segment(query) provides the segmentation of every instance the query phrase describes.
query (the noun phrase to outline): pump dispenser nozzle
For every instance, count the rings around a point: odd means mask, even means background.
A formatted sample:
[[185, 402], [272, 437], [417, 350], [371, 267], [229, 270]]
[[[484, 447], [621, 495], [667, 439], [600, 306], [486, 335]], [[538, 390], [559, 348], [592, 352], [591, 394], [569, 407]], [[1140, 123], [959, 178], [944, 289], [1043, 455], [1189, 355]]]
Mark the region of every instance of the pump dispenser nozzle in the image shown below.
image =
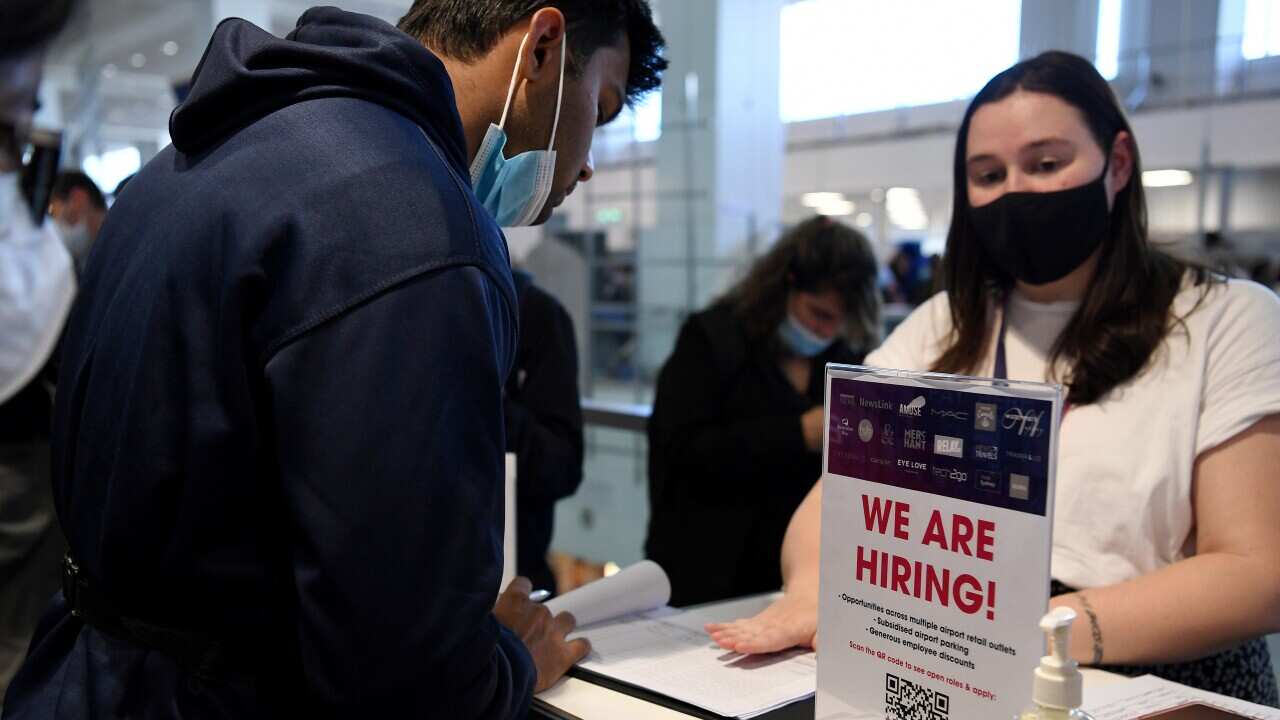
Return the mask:
[[1077, 616], [1071, 608], [1059, 607], [1044, 615], [1039, 626], [1047, 634], [1049, 643], [1049, 654], [1043, 657], [1036, 671], [1033, 693], [1033, 702], [1041, 707], [1068, 710], [1078, 708], [1082, 702], [1082, 677], [1077, 662], [1069, 657], [1070, 628]]

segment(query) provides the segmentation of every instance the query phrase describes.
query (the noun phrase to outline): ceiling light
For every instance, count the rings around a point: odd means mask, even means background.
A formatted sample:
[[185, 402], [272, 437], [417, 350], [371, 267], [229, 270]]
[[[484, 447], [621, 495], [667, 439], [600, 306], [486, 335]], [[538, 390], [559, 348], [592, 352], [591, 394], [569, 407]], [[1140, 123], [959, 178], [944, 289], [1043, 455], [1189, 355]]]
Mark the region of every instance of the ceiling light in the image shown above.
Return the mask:
[[139, 52], [131, 55], [130, 60], [131, 66], [138, 69], [142, 68], [146, 62], [146, 58], [144, 54]]
[[117, 65], [109, 63], [103, 67], [101, 72], [104, 77], [109, 79], [114, 77], [118, 71]]
[[162, 52], [167, 56], [171, 57], [176, 56], [179, 50], [179, 47], [177, 43], [173, 41], [166, 41], [162, 47]]
[[1164, 170], [1150, 170], [1142, 173], [1143, 186], [1156, 188], [1184, 186], [1192, 184], [1193, 176], [1188, 170], [1166, 169]]
[[855, 222], [860, 228], [869, 228], [873, 223], [873, 216], [868, 212], [862, 212], [857, 215]]
[[892, 187], [885, 194], [885, 204], [890, 222], [900, 228], [914, 231], [925, 230], [928, 226], [928, 218], [918, 191], [914, 188], [900, 187]]
[[801, 200], [803, 205], [807, 207], [816, 208], [826, 204], [845, 201], [844, 194], [836, 192], [811, 192], [803, 194]]
[[817, 206], [815, 210], [819, 215], [830, 216], [844, 216], [851, 215], [854, 211], [856, 206], [853, 202], [845, 200], [837, 200]]

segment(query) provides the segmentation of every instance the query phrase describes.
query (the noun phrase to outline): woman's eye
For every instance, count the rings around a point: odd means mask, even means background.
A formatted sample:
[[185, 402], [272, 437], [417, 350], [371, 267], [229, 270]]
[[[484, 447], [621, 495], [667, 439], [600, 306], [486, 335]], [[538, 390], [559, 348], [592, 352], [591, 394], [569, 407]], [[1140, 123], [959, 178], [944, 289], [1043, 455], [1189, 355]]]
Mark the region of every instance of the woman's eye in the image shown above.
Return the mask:
[[1038, 161], [1035, 167], [1038, 172], [1052, 172], [1060, 167], [1060, 162], [1054, 158], [1045, 158]]
[[990, 185], [998, 182], [1002, 179], [1003, 173], [999, 171], [990, 171], [978, 172], [974, 178], [975, 182], [980, 185]]

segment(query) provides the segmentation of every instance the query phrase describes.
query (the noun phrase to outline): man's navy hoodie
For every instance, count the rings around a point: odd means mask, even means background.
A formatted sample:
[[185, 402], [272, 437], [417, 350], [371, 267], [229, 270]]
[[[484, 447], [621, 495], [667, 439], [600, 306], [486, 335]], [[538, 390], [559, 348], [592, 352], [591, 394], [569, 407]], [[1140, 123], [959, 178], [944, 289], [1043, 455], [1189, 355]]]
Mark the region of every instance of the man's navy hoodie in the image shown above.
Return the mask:
[[308, 10], [285, 40], [238, 19], [219, 24], [195, 73], [191, 95], [171, 116], [172, 144], [146, 165], [112, 207], [93, 253], [65, 341], [56, 402], [53, 470], [57, 508], [75, 561], [121, 615], [222, 640], [227, 666], [199, 676], [164, 652], [138, 647], [84, 623], [57, 597], [4, 704], [4, 718], [507, 718], [525, 715], [536, 673], [526, 648], [491, 615], [501, 574], [503, 448], [502, 388], [515, 354], [516, 306], [504, 237], [470, 190], [465, 142], [451, 83], [441, 62], [418, 42], [382, 21], [329, 8]]

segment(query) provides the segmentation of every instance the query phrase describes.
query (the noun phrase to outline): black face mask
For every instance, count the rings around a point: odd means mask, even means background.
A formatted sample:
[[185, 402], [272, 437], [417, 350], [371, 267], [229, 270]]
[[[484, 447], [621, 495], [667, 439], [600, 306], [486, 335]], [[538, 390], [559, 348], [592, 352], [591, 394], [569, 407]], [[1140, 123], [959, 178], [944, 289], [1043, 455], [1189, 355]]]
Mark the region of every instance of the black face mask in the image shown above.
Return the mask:
[[977, 231], [979, 242], [989, 260], [1001, 270], [1017, 280], [1032, 285], [1042, 285], [1062, 279], [1078, 268], [1096, 251], [1108, 234], [1110, 217], [1105, 183], [1106, 167], [1098, 179], [1082, 186], [1054, 192], [1021, 192], [1007, 193], [989, 204], [970, 209], [970, 217]]

